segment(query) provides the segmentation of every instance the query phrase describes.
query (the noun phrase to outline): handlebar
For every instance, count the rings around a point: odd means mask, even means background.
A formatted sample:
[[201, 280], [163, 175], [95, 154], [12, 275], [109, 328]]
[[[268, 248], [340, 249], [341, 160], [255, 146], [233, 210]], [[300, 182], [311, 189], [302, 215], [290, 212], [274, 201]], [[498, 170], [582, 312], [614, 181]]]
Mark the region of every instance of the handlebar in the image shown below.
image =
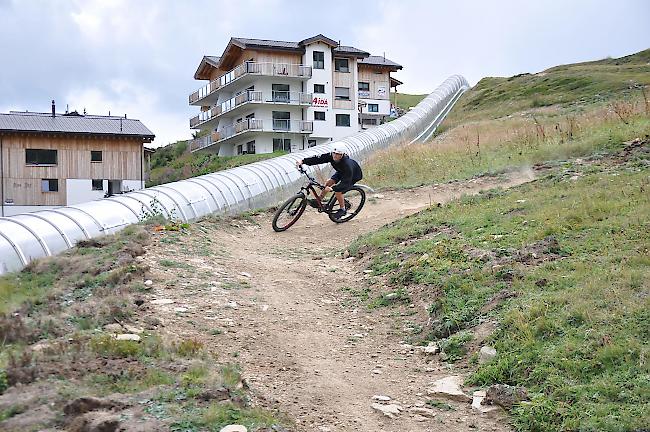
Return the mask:
[[297, 166], [298, 171], [303, 174], [309, 179], [310, 183], [321, 188], [321, 189], [325, 187], [325, 186], [321, 184], [313, 177], [306, 171], [303, 164]]

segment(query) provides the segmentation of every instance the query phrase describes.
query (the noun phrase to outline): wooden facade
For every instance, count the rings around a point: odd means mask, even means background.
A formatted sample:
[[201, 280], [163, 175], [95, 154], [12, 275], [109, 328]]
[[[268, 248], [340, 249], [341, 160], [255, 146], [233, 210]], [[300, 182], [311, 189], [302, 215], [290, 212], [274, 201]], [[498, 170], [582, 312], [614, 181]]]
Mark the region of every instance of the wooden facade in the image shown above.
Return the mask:
[[[1, 145], [2, 183], [0, 190], [0, 203], [9, 200], [14, 205], [38, 206], [36, 205], [59, 206], [67, 205], [66, 179], [140, 180], [144, 174], [143, 155], [143, 143], [140, 137], [129, 138], [121, 137], [97, 137], [54, 134], [0, 134]], [[57, 150], [57, 165], [35, 165], [27, 163], [26, 149], [42, 149]], [[43, 192], [41, 183], [43, 179], [58, 179], [58, 192]], [[91, 151], [102, 151], [102, 162], [91, 162]]]
[[247, 61], [251, 61], [259, 63], [288, 64], [301, 64], [302, 59], [302, 55], [299, 53], [276, 51], [257, 50], [247, 49], [243, 50], [239, 49], [239, 53], [232, 56], [232, 60], [224, 64], [222, 68], [213, 68], [210, 72], [210, 82], [225, 74], [239, 65]]
[[[363, 98], [370, 99], [389, 100], [390, 88], [390, 77], [388, 68], [382, 67], [359, 64], [358, 71], [358, 82], [369, 82], [369, 94]], [[378, 91], [379, 86], [384, 88], [384, 93], [380, 94]]]

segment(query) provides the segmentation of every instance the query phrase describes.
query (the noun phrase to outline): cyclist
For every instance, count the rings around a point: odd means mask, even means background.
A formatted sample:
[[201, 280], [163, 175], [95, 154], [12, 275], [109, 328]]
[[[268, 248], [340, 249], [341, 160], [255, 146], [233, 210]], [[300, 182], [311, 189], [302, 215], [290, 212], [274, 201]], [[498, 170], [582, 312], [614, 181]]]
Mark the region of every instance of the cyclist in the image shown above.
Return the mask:
[[334, 215], [338, 220], [346, 215], [346, 210], [343, 195], [348, 190], [363, 177], [362, 170], [358, 163], [347, 155], [345, 146], [341, 144], [334, 144], [331, 153], [326, 153], [319, 156], [308, 157], [295, 163], [299, 168], [301, 164], [314, 165], [330, 163], [336, 172], [332, 176], [325, 184], [325, 186], [319, 198], [321, 201], [325, 194], [331, 191], [334, 192], [340, 208]]

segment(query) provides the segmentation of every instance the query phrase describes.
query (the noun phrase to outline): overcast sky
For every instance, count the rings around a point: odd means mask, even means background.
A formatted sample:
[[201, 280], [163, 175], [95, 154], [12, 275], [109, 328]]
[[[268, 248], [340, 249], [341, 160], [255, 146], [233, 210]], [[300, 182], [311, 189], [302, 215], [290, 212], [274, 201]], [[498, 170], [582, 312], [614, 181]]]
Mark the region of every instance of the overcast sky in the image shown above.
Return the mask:
[[472, 0], [440, 1], [236, 0], [226, 1], [118, 0], [0, 0], [0, 113], [11, 110], [50, 111], [50, 100], [55, 99], [60, 112], [66, 107], [94, 114], [117, 114], [139, 119], [157, 135], [154, 145], [159, 146], [190, 137], [189, 118], [198, 111], [188, 105], [188, 95], [202, 85], [193, 75], [203, 55], [220, 55], [231, 36], [296, 41], [321, 33], [333, 39], [391, 59], [405, 66], [395, 76], [405, 83], [398, 91], [410, 93], [429, 93], [451, 74], [463, 74], [473, 85], [484, 76], [508, 76], [525, 72], [537, 72], [554, 65], [627, 55], [650, 47], [650, 0], [572, 0], [506, 1]]

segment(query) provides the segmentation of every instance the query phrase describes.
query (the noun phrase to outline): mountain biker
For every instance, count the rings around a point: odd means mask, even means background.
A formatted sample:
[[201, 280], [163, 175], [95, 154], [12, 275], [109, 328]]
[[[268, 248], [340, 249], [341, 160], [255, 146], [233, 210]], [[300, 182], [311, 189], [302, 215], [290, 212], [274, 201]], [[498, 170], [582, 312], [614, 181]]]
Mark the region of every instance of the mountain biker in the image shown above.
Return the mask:
[[358, 163], [347, 155], [345, 146], [341, 144], [333, 144], [332, 152], [323, 154], [319, 156], [308, 157], [295, 163], [299, 168], [302, 164], [311, 165], [330, 163], [336, 172], [332, 176], [325, 184], [325, 187], [321, 193], [319, 198], [321, 201], [325, 194], [331, 191], [334, 192], [340, 208], [334, 215], [338, 220], [346, 215], [346, 210], [343, 195], [348, 190], [363, 177], [362, 170]]

